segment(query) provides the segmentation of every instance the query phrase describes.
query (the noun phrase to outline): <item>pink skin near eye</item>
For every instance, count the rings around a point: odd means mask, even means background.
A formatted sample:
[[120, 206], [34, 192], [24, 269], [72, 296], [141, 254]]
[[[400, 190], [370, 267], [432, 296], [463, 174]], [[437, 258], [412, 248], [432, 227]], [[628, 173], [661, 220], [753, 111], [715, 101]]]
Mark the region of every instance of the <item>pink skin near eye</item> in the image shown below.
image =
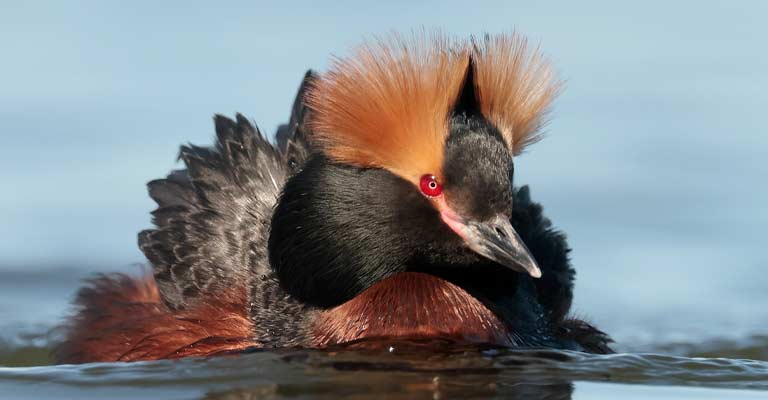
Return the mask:
[[450, 228], [463, 239], [467, 240], [467, 235], [465, 232], [466, 227], [461, 221], [461, 219], [449, 208], [445, 207], [441, 213], [441, 218], [446, 225]]
[[442, 185], [438, 183], [434, 175], [426, 174], [421, 177], [420, 182], [420, 189], [423, 194], [437, 202], [437, 208], [441, 215], [443, 222], [461, 237], [466, 240], [465, 227], [461, 221], [461, 220], [448, 206], [443, 196]]

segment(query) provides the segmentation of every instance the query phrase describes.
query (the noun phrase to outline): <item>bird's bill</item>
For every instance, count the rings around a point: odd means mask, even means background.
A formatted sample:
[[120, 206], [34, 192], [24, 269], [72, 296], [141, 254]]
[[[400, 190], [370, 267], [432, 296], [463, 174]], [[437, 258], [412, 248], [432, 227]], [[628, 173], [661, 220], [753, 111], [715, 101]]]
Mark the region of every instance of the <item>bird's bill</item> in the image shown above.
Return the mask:
[[515, 271], [526, 273], [535, 278], [541, 278], [541, 271], [530, 252], [507, 218], [500, 215], [486, 222], [479, 222], [465, 219], [457, 215], [450, 210], [444, 210], [441, 214], [443, 221], [463, 239], [470, 249], [483, 256]]

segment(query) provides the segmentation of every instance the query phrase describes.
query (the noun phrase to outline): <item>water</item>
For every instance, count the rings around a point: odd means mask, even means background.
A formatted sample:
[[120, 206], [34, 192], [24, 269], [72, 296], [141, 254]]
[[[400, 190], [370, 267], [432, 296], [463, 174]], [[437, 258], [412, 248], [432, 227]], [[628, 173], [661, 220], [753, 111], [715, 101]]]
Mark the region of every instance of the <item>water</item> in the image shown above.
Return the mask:
[[[464, 1], [382, 2], [357, 8], [339, 2], [318, 7], [298, 0], [277, 8], [249, 2], [224, 5], [150, 4], [93, 2], [86, 7], [30, 2], [0, 2], [0, 137], [3, 145], [0, 160], [0, 399], [202, 398], [371, 397], [630, 398], [767, 399], [768, 327], [768, 276], [765, 232], [768, 225], [768, 133], [765, 128], [768, 76], [766, 2], [645, 1], [635, 2], [590, 1], [551, 3], [497, 1], [469, 6]], [[571, 353], [464, 350], [452, 353], [415, 351], [398, 347], [391, 353], [279, 351], [207, 360], [53, 367], [48, 350], [79, 281], [95, 271], [137, 272], [143, 259], [136, 246], [136, 232], [149, 226], [150, 203], [143, 184], [171, 170], [179, 143], [211, 143], [211, 114], [243, 112], [268, 132], [287, 118], [294, 91], [306, 68], [324, 68], [329, 53], [342, 53], [366, 34], [423, 26], [438, 26], [454, 34], [519, 30], [540, 43], [568, 84], [556, 104], [548, 137], [516, 161], [516, 182], [528, 184], [557, 226], [568, 233], [578, 274], [575, 311], [615, 337], [618, 356], [590, 356]]]
[[[467, 349], [436, 352], [395, 347], [386, 352], [282, 350], [216, 358], [118, 364], [100, 363], [75, 366], [0, 368], [0, 381], [9, 393], [14, 393], [21, 398], [53, 395], [57, 398], [97, 398], [108, 393], [111, 398], [134, 398], [138, 397], [227, 399], [272, 398], [377, 398], [385, 395], [390, 398], [432, 397], [441, 398], [495, 397], [502, 398], [594, 398], [599, 394], [634, 398], [664, 393], [680, 398], [718, 397], [763, 398], [768, 387], [768, 361], [720, 358], [697, 358], [645, 353], [599, 356], [559, 351], [520, 351]], [[616, 385], [617, 383], [643, 384], [639, 386]], [[658, 387], [665, 385], [685, 385], [685, 387]], [[707, 387], [706, 391], [691, 387]]]

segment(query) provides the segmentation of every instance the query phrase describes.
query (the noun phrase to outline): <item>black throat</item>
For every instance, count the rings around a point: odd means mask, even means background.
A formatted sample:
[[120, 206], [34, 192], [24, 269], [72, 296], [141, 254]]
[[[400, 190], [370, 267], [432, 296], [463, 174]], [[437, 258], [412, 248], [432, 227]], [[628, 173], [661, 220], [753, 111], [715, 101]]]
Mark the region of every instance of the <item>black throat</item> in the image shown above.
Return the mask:
[[273, 216], [269, 244], [270, 263], [287, 292], [306, 303], [324, 308], [341, 304], [375, 283], [396, 273], [406, 271], [427, 247], [461, 248], [460, 239], [442, 223], [439, 216], [427, 199], [414, 189], [413, 185], [385, 170], [360, 168], [335, 163], [318, 154], [313, 156], [299, 173], [287, 182]]

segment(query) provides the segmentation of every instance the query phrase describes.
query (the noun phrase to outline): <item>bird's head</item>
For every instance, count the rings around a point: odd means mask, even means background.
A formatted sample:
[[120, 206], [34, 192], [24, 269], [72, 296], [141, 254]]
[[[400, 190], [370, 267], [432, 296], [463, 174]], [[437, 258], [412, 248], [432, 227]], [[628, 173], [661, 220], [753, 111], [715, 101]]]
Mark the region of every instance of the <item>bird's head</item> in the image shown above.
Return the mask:
[[547, 110], [560, 87], [547, 64], [537, 52], [527, 52], [525, 40], [515, 34], [482, 37], [465, 42], [453, 42], [440, 35], [380, 40], [360, 47], [353, 57], [335, 60], [329, 72], [317, 79], [309, 93], [311, 140], [319, 152], [287, 183], [273, 218], [269, 260], [289, 293], [299, 298], [325, 307], [347, 300], [378, 281], [398, 272], [465, 267], [490, 260], [501, 266], [537, 278], [542, 275], [538, 265], [511, 224], [513, 158], [537, 138]]

